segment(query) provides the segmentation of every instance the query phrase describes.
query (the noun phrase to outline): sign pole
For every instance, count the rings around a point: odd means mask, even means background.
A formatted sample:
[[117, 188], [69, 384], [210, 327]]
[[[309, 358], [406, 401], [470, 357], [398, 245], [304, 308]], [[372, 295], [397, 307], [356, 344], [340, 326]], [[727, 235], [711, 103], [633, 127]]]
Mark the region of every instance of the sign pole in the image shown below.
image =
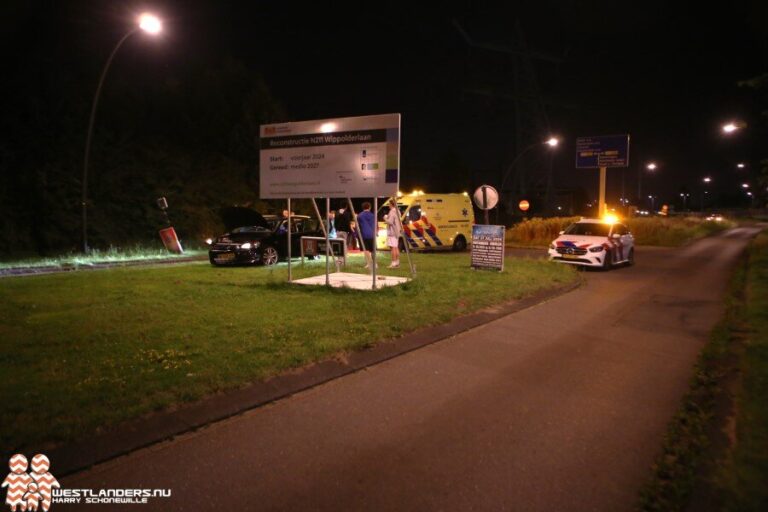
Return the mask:
[[607, 167], [600, 167], [599, 201], [598, 216], [603, 217], [607, 212], [605, 200], [606, 182]]
[[288, 282], [290, 283], [292, 280], [291, 257], [292, 256], [291, 241], [291, 218], [292, 214], [291, 209], [291, 200], [290, 196], [287, 200], [288, 215], [287, 238], [287, 252], [288, 274]]
[[376, 288], [377, 270], [377, 261], [376, 254], [378, 234], [378, 197], [374, 197], [374, 236], [372, 250], [371, 252], [372, 256], [372, 289], [375, 290]]
[[[330, 271], [330, 248], [329, 227], [326, 227], [325, 231], [326, 239], [326, 286], [330, 286], [330, 281], [329, 277]], [[330, 218], [329, 214], [330, 212], [330, 197], [326, 197], [326, 219]], [[326, 220], [323, 224], [325, 225]]]

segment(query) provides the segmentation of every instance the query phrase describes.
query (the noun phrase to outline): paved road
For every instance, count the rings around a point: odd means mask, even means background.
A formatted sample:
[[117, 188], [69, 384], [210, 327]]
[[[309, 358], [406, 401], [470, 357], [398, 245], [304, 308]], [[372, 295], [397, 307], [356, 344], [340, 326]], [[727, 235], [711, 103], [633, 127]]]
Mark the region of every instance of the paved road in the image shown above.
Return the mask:
[[135, 453], [64, 480], [65, 488], [172, 488], [172, 498], [152, 501], [140, 510], [421, 510], [610, 511], [630, 510], [658, 450], [665, 427], [685, 390], [697, 355], [722, 312], [722, 299], [730, 269], [755, 229], [739, 228], [681, 249], [638, 249], [636, 266], [607, 272], [585, 272], [585, 287], [465, 333], [180, 438]]

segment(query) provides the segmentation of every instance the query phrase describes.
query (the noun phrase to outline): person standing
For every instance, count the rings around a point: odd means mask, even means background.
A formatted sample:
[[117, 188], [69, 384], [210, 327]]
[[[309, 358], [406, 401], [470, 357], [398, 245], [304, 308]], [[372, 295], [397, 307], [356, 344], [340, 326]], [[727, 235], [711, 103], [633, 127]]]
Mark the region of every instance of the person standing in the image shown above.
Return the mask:
[[328, 234], [329, 238], [337, 238], [337, 233], [335, 225], [335, 219], [336, 215], [334, 210], [330, 210], [327, 220], [326, 225], [326, 229], [328, 230]]
[[351, 217], [350, 213], [348, 209], [344, 207], [338, 209], [335, 222], [336, 230], [338, 237], [344, 239], [348, 247], [350, 246], [349, 235], [351, 231]]
[[401, 233], [401, 228], [398, 209], [395, 200], [390, 200], [388, 204], [389, 208], [389, 213], [385, 216], [385, 220], [387, 227], [387, 245], [390, 249], [391, 253], [391, 263], [388, 268], [399, 268], [399, 241]]
[[365, 268], [370, 268], [373, 262], [372, 259], [373, 244], [375, 243], [376, 231], [376, 220], [374, 215], [371, 211], [371, 202], [363, 202], [363, 210], [357, 217], [357, 225], [362, 237], [364, 246], [363, 249], [366, 262]]

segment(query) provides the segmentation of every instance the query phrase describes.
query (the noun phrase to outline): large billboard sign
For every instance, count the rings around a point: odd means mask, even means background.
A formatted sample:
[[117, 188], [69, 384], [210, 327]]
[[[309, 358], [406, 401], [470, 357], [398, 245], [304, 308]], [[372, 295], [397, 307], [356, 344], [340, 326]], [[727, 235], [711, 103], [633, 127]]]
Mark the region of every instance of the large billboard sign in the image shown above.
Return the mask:
[[629, 163], [629, 135], [614, 135], [610, 136], [582, 137], [577, 138], [576, 147], [576, 168], [628, 167]]
[[260, 126], [260, 197], [266, 199], [327, 197], [335, 198], [354, 197], [396, 197], [399, 185], [400, 114], [379, 115], [283, 123]]

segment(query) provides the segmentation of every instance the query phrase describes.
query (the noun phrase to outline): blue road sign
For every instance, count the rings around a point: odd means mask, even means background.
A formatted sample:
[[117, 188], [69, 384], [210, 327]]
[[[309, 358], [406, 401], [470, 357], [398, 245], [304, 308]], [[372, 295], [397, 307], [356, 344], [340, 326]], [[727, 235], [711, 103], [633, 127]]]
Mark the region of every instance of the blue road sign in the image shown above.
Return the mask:
[[629, 141], [630, 135], [625, 135], [600, 136], [592, 137], [581, 137], [577, 138], [576, 147], [576, 168], [622, 167], [628, 167], [629, 161]]

